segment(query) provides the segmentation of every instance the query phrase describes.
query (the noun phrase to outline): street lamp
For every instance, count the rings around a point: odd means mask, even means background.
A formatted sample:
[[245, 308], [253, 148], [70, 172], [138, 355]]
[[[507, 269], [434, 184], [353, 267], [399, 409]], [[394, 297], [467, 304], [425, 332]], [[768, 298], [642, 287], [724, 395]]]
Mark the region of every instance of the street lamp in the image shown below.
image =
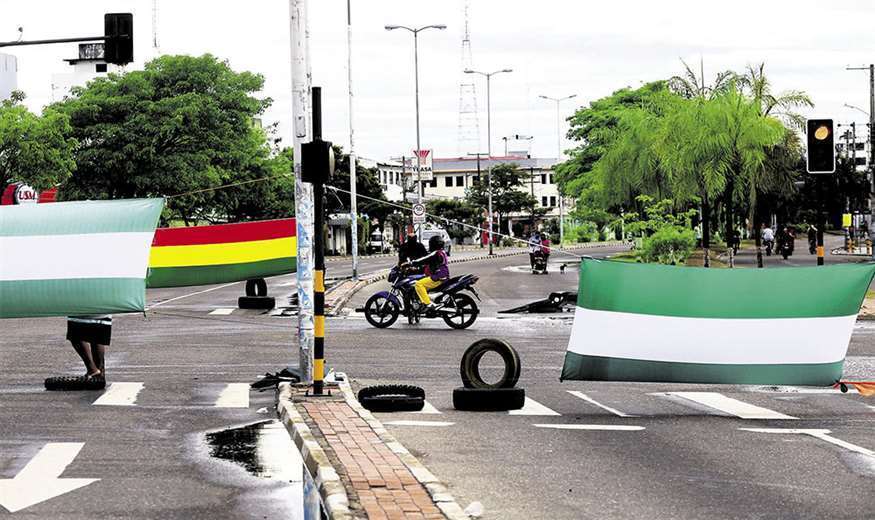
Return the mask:
[[[428, 29], [435, 29], [442, 30], [446, 29], [446, 25], [439, 24], [435, 25], [430, 25], [414, 28], [398, 25], [386, 25], [385, 28], [388, 31], [399, 29], [403, 29], [412, 33], [414, 38], [414, 54], [415, 76], [415, 92], [416, 114], [416, 142], [417, 164], [417, 182], [418, 186], [417, 193], [417, 201], [421, 203], [423, 196], [423, 188], [421, 178], [421, 159], [419, 103], [418, 70], [418, 33]], [[419, 238], [421, 241], [421, 225], [419, 228]]]
[[[557, 156], [556, 160], [558, 165], [561, 160], [562, 153], [561, 148], [561, 127], [560, 104], [562, 101], [574, 98], [576, 94], [571, 95], [559, 98], [555, 98], [543, 95], [539, 95], [539, 97], [556, 103], [556, 127], [557, 149]], [[559, 217], [560, 221], [560, 250], [563, 246], [564, 240], [564, 197], [557, 187], [559, 198], [560, 213]]]
[[[486, 77], [487, 87], [487, 134], [488, 138], [487, 147], [487, 153], [491, 161], [491, 119], [490, 84], [491, 77], [496, 74], [503, 73], [510, 73], [513, 69], [503, 69], [488, 73], [477, 71], [470, 69], [464, 69], [465, 74], [478, 74]], [[491, 173], [492, 165], [490, 160], [488, 171], [488, 225], [489, 255], [493, 255], [493, 222], [492, 199], [492, 190]]]

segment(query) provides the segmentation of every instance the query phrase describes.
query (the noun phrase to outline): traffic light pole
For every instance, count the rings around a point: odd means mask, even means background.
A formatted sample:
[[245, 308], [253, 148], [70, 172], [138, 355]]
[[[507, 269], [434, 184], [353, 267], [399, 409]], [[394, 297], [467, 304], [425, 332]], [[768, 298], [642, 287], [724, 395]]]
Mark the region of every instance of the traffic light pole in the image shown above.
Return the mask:
[[[869, 159], [870, 181], [870, 216], [869, 231], [871, 243], [875, 244], [875, 64], [871, 64], [867, 67], [847, 67], [847, 70], [868, 70], [870, 76], [869, 80], [870, 92], [869, 129], [869, 133], [870, 155]], [[872, 248], [873, 259], [875, 259], [875, 247]]]
[[[313, 277], [314, 303], [313, 385], [313, 395], [323, 395], [324, 377], [324, 349], [325, 327], [325, 270], [323, 237], [324, 219], [324, 184], [320, 178], [317, 182], [312, 182], [314, 202], [313, 206], [315, 231], [313, 237], [314, 259], [314, 273]], [[322, 137], [321, 94], [321, 87], [312, 87], [312, 95], [313, 141], [320, 141]]]

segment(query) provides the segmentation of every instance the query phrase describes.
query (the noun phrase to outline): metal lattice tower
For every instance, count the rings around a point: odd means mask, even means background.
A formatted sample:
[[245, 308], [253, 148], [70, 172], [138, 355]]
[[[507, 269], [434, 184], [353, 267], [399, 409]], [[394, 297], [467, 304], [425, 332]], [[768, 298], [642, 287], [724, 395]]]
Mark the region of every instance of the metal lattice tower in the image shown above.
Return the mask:
[[479, 152], [481, 144], [478, 113], [476, 87], [469, 74], [464, 74], [465, 69], [473, 69], [469, 25], [469, 0], [464, 1], [464, 32], [461, 49], [461, 60], [459, 94], [459, 107], [457, 152], [460, 157], [465, 157], [468, 152]]
[[153, 0], [152, 13], [152, 33], [153, 41], [152, 43], [153, 51], [156, 56], [160, 53], [159, 49], [158, 34], [158, 0]]

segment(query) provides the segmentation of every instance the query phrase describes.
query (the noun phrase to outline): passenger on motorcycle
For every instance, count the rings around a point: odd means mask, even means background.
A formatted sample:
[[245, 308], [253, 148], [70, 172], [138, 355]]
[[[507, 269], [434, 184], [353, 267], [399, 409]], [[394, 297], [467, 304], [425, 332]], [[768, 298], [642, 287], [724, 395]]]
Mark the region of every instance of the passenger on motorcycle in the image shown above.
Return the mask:
[[426, 310], [432, 310], [435, 308], [428, 294], [428, 290], [436, 288], [443, 284], [449, 277], [448, 261], [444, 248], [444, 239], [437, 235], [429, 238], [429, 254], [421, 258], [416, 259], [410, 262], [413, 265], [420, 266], [424, 266], [424, 277], [418, 280], [415, 284], [415, 289], [421, 303], [425, 305]]

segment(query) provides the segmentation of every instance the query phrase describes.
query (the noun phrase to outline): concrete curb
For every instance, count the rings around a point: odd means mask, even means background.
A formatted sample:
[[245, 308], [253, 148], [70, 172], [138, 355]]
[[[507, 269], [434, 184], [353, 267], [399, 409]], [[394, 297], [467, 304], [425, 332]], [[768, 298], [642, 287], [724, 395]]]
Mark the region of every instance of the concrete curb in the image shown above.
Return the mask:
[[[351, 297], [363, 288], [378, 281], [385, 280], [388, 276], [389, 270], [387, 269], [361, 279], [346, 293], [341, 295], [334, 301], [334, 305], [327, 313], [328, 316], [337, 316]], [[495, 253], [493, 256], [486, 254], [471, 257], [451, 259], [447, 262], [450, 264], [484, 260], [524, 254], [528, 253], [527, 249], [518, 250]], [[628, 245], [628, 243], [620, 241], [614, 241], [612, 242], [604, 242], [589, 244], [581, 244], [565, 248], [565, 250], [574, 249], [595, 249]], [[339, 283], [336, 289], [339, 289], [340, 285]]]
[[314, 479], [330, 519], [337, 520], [352, 520], [353, 516], [349, 509], [349, 499], [342, 481], [325, 452], [319, 445], [300, 413], [296, 410], [292, 401], [292, 391], [290, 383], [279, 383], [277, 390], [277, 411], [278, 415], [300, 452], [306, 467]]
[[390, 434], [376, 417], [359, 403], [347, 381], [340, 381], [339, 385], [348, 405], [365, 421], [391, 451], [395, 453], [421, 485], [426, 489], [435, 504], [449, 520], [471, 520], [468, 516], [450, 493], [445, 485], [399, 442], [394, 436]]

